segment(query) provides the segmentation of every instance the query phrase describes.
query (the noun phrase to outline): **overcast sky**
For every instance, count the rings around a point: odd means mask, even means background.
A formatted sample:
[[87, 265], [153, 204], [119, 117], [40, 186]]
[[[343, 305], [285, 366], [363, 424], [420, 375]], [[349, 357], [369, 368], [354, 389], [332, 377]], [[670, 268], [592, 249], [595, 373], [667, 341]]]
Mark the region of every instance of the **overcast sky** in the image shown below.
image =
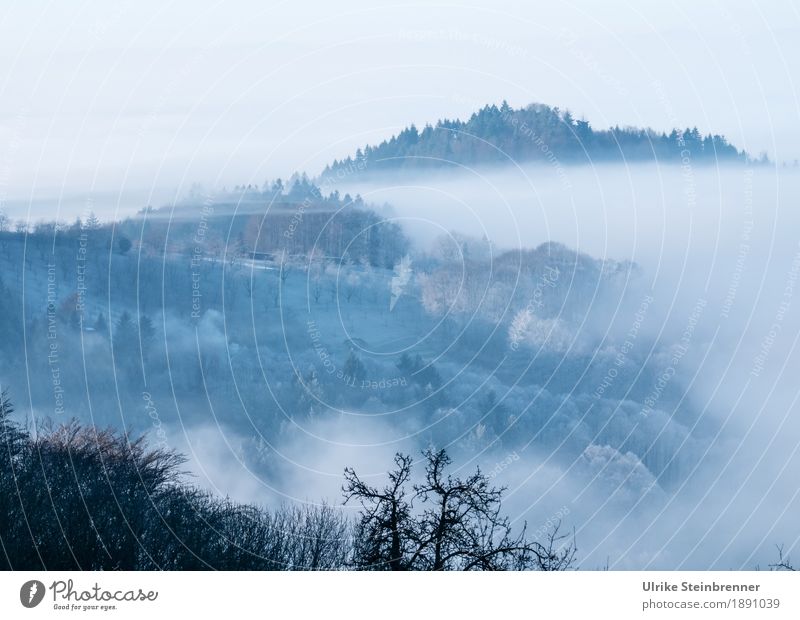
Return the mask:
[[197, 180], [208, 186], [255, 182], [301, 169], [316, 175], [328, 161], [352, 152], [358, 145], [383, 139], [410, 122], [421, 124], [443, 117], [465, 117], [482, 104], [507, 100], [516, 107], [535, 101], [566, 108], [595, 125], [698, 126], [702, 132], [721, 133], [753, 154], [765, 151], [776, 161], [800, 159], [800, 36], [800, 10], [792, 0], [715, 2], [629, 0], [532, 3], [497, 0], [451, 4], [366, 1], [306, 2], [95, 1], [62, 3], [28, 0], [5, 3], [0, 20], [0, 196], [7, 209], [19, 200], [108, 193], [136, 201], [159, 203]]

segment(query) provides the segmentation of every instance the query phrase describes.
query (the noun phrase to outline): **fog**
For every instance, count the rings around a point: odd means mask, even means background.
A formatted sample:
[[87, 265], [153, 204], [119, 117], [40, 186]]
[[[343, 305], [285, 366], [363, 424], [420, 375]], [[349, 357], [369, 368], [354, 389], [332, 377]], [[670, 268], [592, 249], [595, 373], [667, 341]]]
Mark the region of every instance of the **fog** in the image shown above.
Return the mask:
[[[232, 234], [232, 219], [209, 219], [201, 204], [187, 204], [180, 218], [136, 219], [89, 231], [2, 233], [3, 334], [0, 376], [31, 425], [70, 419], [147, 433], [154, 445], [183, 452], [191, 481], [220, 495], [271, 506], [285, 502], [341, 504], [342, 471], [349, 466], [379, 485], [397, 450], [417, 456], [427, 446], [446, 447], [454, 458], [454, 471], [465, 475], [479, 465], [495, 484], [508, 486], [504, 507], [515, 523], [540, 537], [554, 521], [575, 529], [581, 568], [749, 569], [776, 561], [775, 544], [789, 553], [798, 546], [796, 472], [800, 440], [795, 369], [800, 323], [794, 295], [800, 266], [796, 214], [800, 175], [794, 168], [630, 165], [556, 168], [539, 164], [348, 183], [338, 190], [359, 193], [398, 229], [386, 229], [371, 263], [356, 242], [381, 223], [358, 209], [341, 222], [351, 260], [333, 260], [319, 251], [327, 242], [313, 229], [291, 228], [293, 243], [312, 243], [280, 265], [273, 259], [255, 260], [236, 247], [270, 231], [277, 240], [292, 222], [290, 209], [268, 221], [249, 213]], [[115, 250], [121, 237], [140, 240], [135, 250]], [[317, 225], [307, 209], [303, 225]]]
[[[372, 401], [330, 417], [295, 421], [288, 435], [261, 437], [260, 454], [270, 453], [271, 474], [260, 473], [244, 446], [253, 439], [220, 424], [189, 429], [187, 444], [195, 472], [204, 485], [239, 498], [270, 503], [340, 501], [341, 471], [353, 465], [377, 484], [397, 449], [415, 454], [431, 441], [447, 441], [457, 456], [456, 471], [465, 472], [479, 465], [499, 484], [508, 486], [506, 507], [516, 522], [527, 521], [532, 530], [557, 519], [576, 529], [583, 568], [683, 568], [750, 569], [774, 561], [773, 545], [784, 544], [786, 552], [799, 544], [795, 518], [800, 502], [794, 473], [799, 464], [798, 386], [792, 370], [799, 362], [797, 346], [800, 322], [794, 294], [800, 263], [795, 206], [800, 198], [800, 175], [796, 170], [761, 167], [598, 166], [564, 169], [568, 179], [540, 166], [404, 177], [347, 186], [372, 202], [392, 204], [388, 213], [410, 233], [416, 252], [434, 252], [443, 231], [487, 238], [492, 242], [490, 261], [513, 247], [529, 248], [554, 240], [605, 261], [633, 261], [636, 266], [611, 304], [596, 297], [586, 319], [570, 333], [571, 345], [558, 353], [564, 363], [577, 353], [580, 338], [589, 352], [618, 347], [644, 294], [652, 297], [633, 348], [640, 368], [653, 367], [656, 379], [670, 369], [666, 382], [676, 398], [656, 405], [666, 420], [681, 420], [689, 434], [670, 443], [668, 460], [683, 460], [678, 479], [667, 482], [646, 468], [638, 457], [605, 445], [601, 426], [585, 450], [572, 453], [561, 450], [576, 428], [544, 446], [529, 443], [535, 435], [521, 434], [523, 446], [504, 447], [497, 439], [467, 451], [459, 436], [476, 431], [473, 423], [443, 431], [402, 421], [401, 410], [386, 410]], [[456, 372], [481, 384], [492, 379], [463, 361]], [[673, 431], [659, 422], [643, 435], [653, 442]], [[519, 380], [524, 372], [521, 365], [508, 371]], [[686, 349], [674, 362], [669, 359], [685, 343]], [[302, 356], [300, 343], [289, 347]], [[443, 347], [455, 339], [444, 335]], [[280, 380], [267, 374], [267, 384]]]
[[[750, 335], [760, 340], [782, 301], [791, 302], [798, 250], [796, 206], [800, 197], [800, 169], [739, 166], [600, 165], [588, 167], [560, 167], [557, 172], [545, 165], [518, 165], [498, 170], [484, 169], [422, 177], [403, 177], [348, 186], [347, 190], [360, 192], [367, 200], [392, 204], [391, 217], [402, 223], [420, 248], [430, 249], [436, 238], [449, 231], [490, 239], [495, 255], [513, 248], [530, 248], [552, 240], [601, 260], [633, 262], [641, 268], [635, 283], [652, 291], [657, 300], [655, 312], [681, 323], [699, 297], [709, 301], [703, 317], [722, 347], [731, 345], [730, 338], [743, 339]], [[792, 347], [781, 339], [773, 345], [782, 348], [782, 358]], [[782, 320], [792, 320], [790, 312]]]
[[[417, 456], [427, 446], [446, 447], [454, 457], [454, 471], [465, 475], [479, 465], [497, 485], [507, 485], [505, 511], [539, 537], [556, 520], [575, 530], [582, 568], [755, 568], [776, 560], [775, 544], [790, 553], [797, 545], [798, 387], [794, 375], [800, 326], [795, 293], [800, 264], [795, 207], [800, 196], [800, 176], [794, 168], [632, 165], [555, 168], [539, 164], [352, 183], [339, 191], [359, 192], [387, 218], [411, 239], [405, 269], [396, 253], [388, 263], [331, 262], [310, 247], [283, 266], [237, 258], [229, 219], [203, 220], [201, 204], [178, 219], [133, 220], [116, 225], [115, 235], [143, 240], [135, 253], [109, 252], [108, 229], [88, 231], [85, 267], [69, 231], [54, 246], [52, 232], [4, 233], [1, 251], [6, 355], [0, 373], [31, 423], [70, 418], [148, 433], [155, 445], [183, 452], [193, 482], [222, 496], [274, 506], [287, 502], [341, 504], [342, 471], [349, 465], [378, 485], [398, 450]], [[75, 325], [75, 276], [81, 274], [83, 329]], [[375, 219], [348, 219], [354, 243]], [[193, 261], [201, 222], [208, 260]], [[263, 220], [248, 214], [244, 236]], [[11, 350], [26, 352], [26, 364], [15, 363]], [[294, 230], [298, 242], [320, 238]], [[278, 239], [284, 219], [271, 220]], [[171, 226], [168, 240], [158, 227]]]
[[[9, 386], [20, 419], [33, 431], [71, 419], [146, 434], [154, 445], [183, 453], [190, 481], [221, 496], [275, 507], [285, 502], [341, 505], [344, 467], [379, 486], [397, 450], [416, 456], [427, 446], [448, 448], [459, 475], [479, 467], [506, 490], [504, 511], [537, 538], [556, 522], [574, 530], [583, 569], [753, 569], [798, 551], [800, 413], [798, 384], [800, 201], [797, 8], [790, 2], [669, 3], [591, 2], [526, 6], [513, 1], [413, 7], [356, 0], [263, 6], [241, 0], [200, 8], [191, 3], [86, 3], [79, 9], [32, 3], [11, 7], [0, 25], [0, 46], [7, 60], [0, 72], [0, 208], [0, 304], [0, 386]], [[330, 186], [318, 176], [326, 165], [409, 126], [462, 117], [504, 99], [514, 108], [540, 101], [590, 121], [592, 127], [698, 128], [701, 134], [720, 134], [752, 156], [749, 163], [717, 165], [694, 162], [575, 165], [557, 161], [345, 178]], [[262, 196], [239, 203], [233, 186], [254, 186], [304, 170], [327, 190], [360, 195], [366, 202], [345, 210], [337, 197], [315, 213], [300, 197], [269, 213]], [[83, 220], [65, 229], [35, 223]], [[90, 211], [101, 221], [86, 227]]]
[[607, 499], [598, 507], [586, 497], [599, 492], [593, 482], [576, 482], [567, 474], [552, 474], [553, 484], [542, 483], [541, 474], [548, 472], [547, 457], [522, 461], [503, 474], [510, 482], [514, 503], [524, 509], [528, 504], [567, 505], [589, 542], [583, 549], [599, 566], [607, 548], [625, 549], [610, 560], [611, 567], [635, 567], [646, 557], [645, 567], [686, 567], [743, 568], [754, 565], [757, 548], [773, 538], [795, 547], [799, 537], [793, 522], [800, 502], [794, 476], [799, 460], [798, 388], [792, 370], [799, 362], [797, 343], [800, 325], [795, 292], [800, 260], [797, 206], [800, 202], [800, 171], [762, 166], [705, 167], [638, 165], [553, 168], [522, 165], [493, 170], [476, 170], [419, 177], [392, 178], [352, 187], [371, 201], [388, 201], [422, 247], [446, 229], [491, 239], [497, 251], [557, 240], [598, 258], [635, 261], [643, 269], [631, 286], [649, 289], [654, 298], [650, 336], [664, 346], [678, 341], [699, 299], [705, 303], [691, 337], [692, 349], [675, 376], [684, 391], [680, 407], [690, 405], [700, 418], [715, 418], [721, 426], [678, 488], [655, 501], [651, 496], [620, 514]]

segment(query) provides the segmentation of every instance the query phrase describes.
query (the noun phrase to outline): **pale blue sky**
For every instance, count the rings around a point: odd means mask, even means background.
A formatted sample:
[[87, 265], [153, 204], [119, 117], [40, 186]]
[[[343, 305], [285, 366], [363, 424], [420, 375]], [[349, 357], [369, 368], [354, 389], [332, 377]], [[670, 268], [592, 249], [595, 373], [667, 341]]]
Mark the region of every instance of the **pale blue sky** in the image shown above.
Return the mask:
[[797, 79], [800, 74], [800, 9], [789, 0], [769, 2], [577, 1], [557, 4], [504, 1], [447, 3], [408, 3], [343, 0], [339, 2], [115, 2], [4, 2], [0, 30], [0, 200], [91, 192], [120, 192], [161, 201], [176, 189], [198, 180], [210, 185], [254, 182], [300, 169], [316, 174], [324, 164], [366, 142], [380, 140], [406, 124], [467, 115], [481, 104], [506, 99], [515, 106], [537, 101], [568, 108], [598, 125], [634, 124], [666, 129], [678, 123], [725, 134], [737, 145], [785, 161], [800, 157], [800, 109]]

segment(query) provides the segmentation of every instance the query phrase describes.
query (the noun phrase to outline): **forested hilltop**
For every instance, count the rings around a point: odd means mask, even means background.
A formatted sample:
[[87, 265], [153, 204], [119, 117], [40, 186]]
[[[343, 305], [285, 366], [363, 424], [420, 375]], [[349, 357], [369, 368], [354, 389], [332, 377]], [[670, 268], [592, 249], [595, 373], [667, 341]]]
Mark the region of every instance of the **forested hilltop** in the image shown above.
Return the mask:
[[140, 240], [138, 249], [150, 254], [166, 251], [191, 255], [199, 252], [204, 259], [228, 257], [272, 258], [305, 256], [310, 253], [340, 262], [366, 263], [374, 267], [392, 268], [408, 250], [409, 242], [400, 226], [383, 216], [386, 206], [368, 204], [358, 195], [341, 194], [333, 187], [314, 185], [304, 173], [285, 181], [278, 179], [259, 185], [237, 185], [231, 190], [207, 192], [195, 187], [186, 198], [175, 204], [159, 208], [148, 208], [115, 225], [118, 233]]
[[713, 134], [702, 135], [697, 128], [675, 129], [668, 133], [642, 128], [617, 126], [603, 130], [594, 129], [587, 120], [577, 120], [567, 111], [541, 104], [533, 104], [514, 110], [505, 101], [500, 105], [487, 105], [471, 116], [468, 121], [443, 119], [419, 131], [414, 124], [376, 146], [367, 146], [357, 151], [354, 157], [334, 162], [323, 171], [323, 178], [333, 174], [359, 174], [393, 170], [442, 168], [459, 164], [469, 165], [537, 160], [567, 163], [630, 161], [719, 161], [749, 161], [749, 155], [729, 143], [724, 136]]

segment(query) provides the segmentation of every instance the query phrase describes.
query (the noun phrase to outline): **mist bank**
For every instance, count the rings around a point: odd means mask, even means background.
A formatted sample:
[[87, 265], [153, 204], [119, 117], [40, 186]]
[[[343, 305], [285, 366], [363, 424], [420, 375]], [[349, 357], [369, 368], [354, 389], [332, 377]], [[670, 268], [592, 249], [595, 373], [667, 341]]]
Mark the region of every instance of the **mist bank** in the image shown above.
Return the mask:
[[740, 240], [743, 225], [752, 220], [751, 245], [767, 250], [773, 243], [772, 232], [792, 222], [793, 211], [788, 207], [800, 192], [800, 169], [737, 164], [725, 165], [618, 164], [570, 165], [536, 163], [481, 167], [425, 173], [396, 173], [365, 182], [344, 182], [342, 187], [372, 203], [388, 202], [420, 242], [426, 243], [446, 229], [480, 237], [485, 235], [500, 248], [530, 248], [546, 241], [556, 241], [598, 258], [629, 259], [652, 264], [692, 251], [690, 257], [710, 257]]
[[[590, 510], [581, 521], [600, 551], [607, 545], [616, 549], [626, 529], [642, 530], [642, 536], [625, 542], [627, 559], [611, 560], [618, 567], [647, 557], [646, 567], [747, 567], [764, 541], [776, 536], [795, 547], [799, 540], [786, 515], [797, 514], [798, 494], [790, 472], [797, 467], [800, 437], [798, 389], [791, 370], [800, 362], [797, 345], [800, 322], [796, 292], [800, 255], [797, 235], [800, 176], [797, 169], [741, 166], [658, 166], [641, 164], [568, 167], [535, 165], [469, 170], [456, 174], [397, 175], [379, 182], [351, 186], [368, 200], [392, 202], [396, 216], [419, 247], [432, 247], [444, 230], [489, 239], [498, 250], [528, 247], [553, 239], [607, 262], [630, 261], [639, 266], [638, 277], [627, 279], [622, 293], [634, 300], [651, 296], [641, 332], [654, 347], [642, 359], [658, 368], [648, 401], [659, 399], [664, 384], [680, 389], [683, 397], [665, 409], [672, 416], [689, 406], [697, 423], [714, 419], [719, 426], [664, 503], [646, 501], [624, 512]], [[618, 319], [633, 314], [624, 303], [614, 315]], [[570, 488], [569, 475], [552, 489]], [[569, 496], [586, 498], [581, 486]], [[610, 333], [596, 345], [602, 349]], [[592, 321], [579, 329], [592, 329]]]
[[733, 333], [751, 316], [767, 315], [779, 300], [797, 252], [797, 205], [800, 197], [800, 171], [793, 168], [730, 166], [611, 165], [556, 167], [537, 165], [478, 168], [457, 173], [418, 175], [394, 175], [379, 182], [347, 186], [373, 202], [390, 202], [396, 218], [419, 248], [431, 248], [439, 236], [452, 232], [489, 240], [498, 254], [507, 249], [531, 248], [552, 240], [603, 261], [629, 261], [641, 267], [641, 281], [659, 295], [658, 308], [684, 307], [687, 313], [699, 298], [709, 299], [711, 312], [725, 319], [721, 324], [733, 326]]
[[[557, 518], [576, 528], [586, 568], [749, 568], [773, 560], [773, 544], [795, 547], [797, 425], [796, 336], [800, 331], [793, 295], [800, 266], [790, 211], [784, 203], [796, 186], [794, 170], [771, 176], [763, 168], [697, 169], [638, 167], [570, 168], [570, 186], [554, 171], [536, 167], [458, 176], [395, 177], [383, 187], [342, 188], [372, 204], [390, 201], [396, 206], [379, 218], [344, 218], [326, 238], [310, 205], [296, 221], [248, 215], [234, 234], [228, 211], [210, 217], [203, 202], [185, 206], [179, 222], [146, 213], [116, 225], [83, 224], [62, 232], [53, 226], [0, 234], [0, 263], [3, 279], [0, 379], [28, 404], [29, 424], [76, 417], [91, 423], [145, 431], [161, 446], [184, 452], [200, 486], [245, 501], [263, 503], [337, 501], [343, 467], [354, 466], [377, 482], [398, 449], [415, 455], [426, 446], [447, 447], [460, 471], [479, 465], [508, 490], [507, 505], [512, 519], [538, 528]], [[410, 237], [409, 247], [393, 249], [377, 231], [377, 224]]]

